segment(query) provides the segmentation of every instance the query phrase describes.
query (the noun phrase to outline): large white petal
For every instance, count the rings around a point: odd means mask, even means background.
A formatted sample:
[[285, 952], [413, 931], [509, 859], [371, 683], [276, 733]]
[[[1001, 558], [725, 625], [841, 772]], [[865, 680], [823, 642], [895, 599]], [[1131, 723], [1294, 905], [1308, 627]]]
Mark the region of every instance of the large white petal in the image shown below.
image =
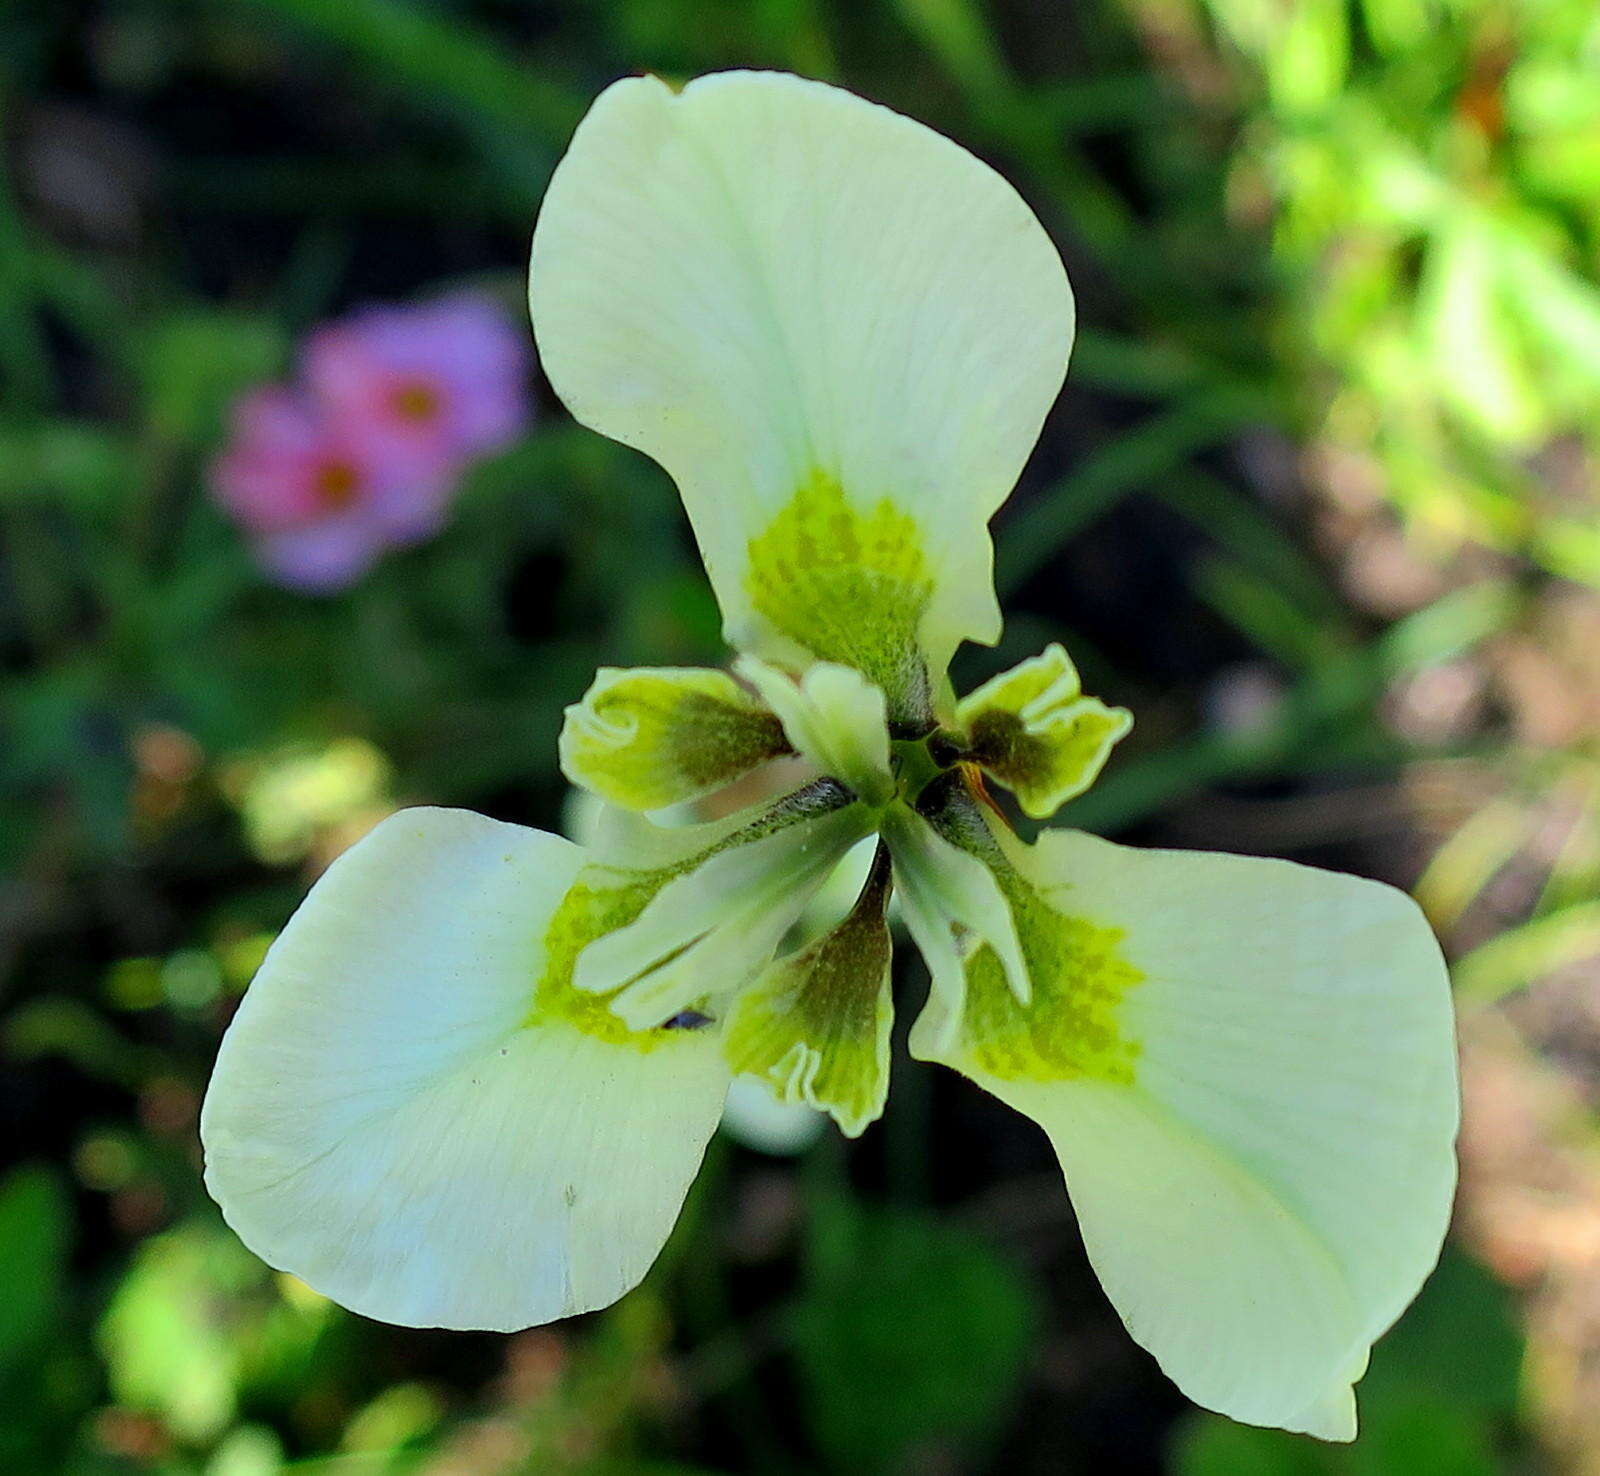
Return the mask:
[[[1356, 1432], [1351, 1386], [1364, 1370], [1370, 1344], [1397, 1318], [1435, 1262], [1451, 1209], [1458, 1096], [1453, 1024], [1445, 965], [1421, 913], [1403, 893], [1370, 881], [1278, 861], [1197, 852], [1134, 850], [1072, 832], [1047, 832], [1033, 852], [1005, 847], [1063, 913], [1092, 925], [1099, 948], [1112, 947], [1122, 993], [1114, 1027], [1135, 1048], [1132, 1069], [1050, 1080], [1048, 1070], [1009, 1070], [992, 1050], [985, 1065], [967, 1027], [943, 1058], [1043, 1125], [1061, 1160], [1093, 1265], [1130, 1330], [1193, 1400], [1239, 1419], [1345, 1440]], [[1051, 1031], [1070, 1030], [1074, 954], [1068, 941], [1059, 988], [1034, 977], [1034, 1009], [1061, 1007]], [[1089, 973], [1109, 967], [1104, 952], [1082, 962]]]
[[404, 1325], [512, 1330], [607, 1304], [639, 1281], [664, 1243], [719, 1116], [727, 1079], [714, 1043], [695, 1031], [652, 1031], [647, 1041], [616, 1043], [620, 1028], [586, 1032], [559, 1015], [529, 1019], [546, 964], [545, 933], [584, 860], [582, 850], [556, 837], [459, 811], [413, 808], [390, 818], [333, 864], [271, 949], [223, 1042], [202, 1115], [207, 1184], [233, 1228], [257, 1254], [357, 1312]]
[[[889, 666], [894, 637], [919, 637], [937, 678], [960, 638], [992, 642], [1000, 629], [985, 522], [1010, 492], [1062, 382], [1074, 327], [1072, 296], [1058, 254], [1026, 205], [1001, 177], [958, 146], [915, 122], [828, 86], [778, 74], [735, 72], [699, 78], [677, 93], [653, 76], [618, 81], [595, 102], [554, 175], [534, 235], [530, 296], [544, 369], [578, 420], [655, 458], [681, 489], [735, 646], [787, 665], [804, 655], [861, 667], [903, 710], [908, 698]], [[763, 548], [779, 561], [776, 591], [752, 576], [751, 543], [777, 528]], [[855, 549], [872, 573], [853, 581], [824, 566], [843, 548]]]

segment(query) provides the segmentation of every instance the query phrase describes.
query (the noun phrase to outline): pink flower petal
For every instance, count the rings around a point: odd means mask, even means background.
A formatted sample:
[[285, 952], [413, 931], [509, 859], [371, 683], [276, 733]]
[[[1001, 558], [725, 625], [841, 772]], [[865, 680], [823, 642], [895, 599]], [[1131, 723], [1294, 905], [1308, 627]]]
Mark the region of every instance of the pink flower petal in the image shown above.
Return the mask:
[[234, 518], [253, 531], [263, 532], [294, 525], [318, 514], [319, 504], [317, 481], [326, 441], [325, 429], [305, 401], [285, 386], [266, 386], [243, 395], [235, 405], [232, 418], [232, 438], [211, 467], [209, 481], [214, 498]]
[[314, 395], [334, 415], [352, 438], [366, 443], [397, 442], [447, 461], [479, 455], [506, 444], [524, 429], [532, 416], [526, 388], [530, 356], [525, 334], [518, 331], [492, 299], [474, 293], [460, 293], [420, 306], [366, 308], [319, 330], [308, 341], [303, 359], [305, 378]]
[[354, 583], [372, 566], [385, 544], [366, 517], [351, 515], [327, 519], [301, 528], [260, 538], [254, 546], [259, 563], [277, 582], [306, 593], [331, 594]]

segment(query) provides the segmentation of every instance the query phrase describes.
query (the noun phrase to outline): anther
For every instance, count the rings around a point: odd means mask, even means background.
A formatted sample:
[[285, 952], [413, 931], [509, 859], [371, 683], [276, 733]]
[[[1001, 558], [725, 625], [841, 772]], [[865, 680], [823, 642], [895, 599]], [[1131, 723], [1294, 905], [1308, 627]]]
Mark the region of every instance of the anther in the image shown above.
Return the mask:
[[712, 1018], [696, 1010], [686, 1009], [669, 1018], [658, 1029], [697, 1030], [713, 1023]]

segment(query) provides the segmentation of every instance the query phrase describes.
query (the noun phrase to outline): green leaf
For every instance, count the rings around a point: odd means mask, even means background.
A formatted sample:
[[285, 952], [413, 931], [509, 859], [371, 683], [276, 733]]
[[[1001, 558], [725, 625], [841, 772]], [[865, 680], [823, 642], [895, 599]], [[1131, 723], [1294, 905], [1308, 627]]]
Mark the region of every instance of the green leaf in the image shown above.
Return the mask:
[[126, 466], [134, 450], [115, 431], [83, 421], [56, 419], [37, 424], [0, 427], [0, 504], [45, 498], [87, 518], [100, 518], [117, 508], [119, 496], [126, 491]]
[[1240, 1425], [1215, 1415], [1196, 1416], [1183, 1427], [1173, 1449], [1172, 1468], [1176, 1476], [1321, 1476], [1332, 1469], [1323, 1459], [1324, 1453], [1310, 1438]]
[[[205, 1476], [279, 1476], [284, 1469], [281, 1442], [273, 1432], [261, 1426], [245, 1425], [233, 1430], [218, 1446], [205, 1468]], [[345, 1476], [357, 1476], [352, 1470]]]
[[897, 0], [896, 8], [905, 22], [939, 58], [968, 92], [981, 98], [1004, 94], [1010, 85], [1006, 69], [980, 8], [971, 0]]
[[1369, 1373], [1359, 1388], [1375, 1415], [1380, 1405], [1404, 1405], [1426, 1396], [1492, 1420], [1512, 1417], [1517, 1407], [1523, 1348], [1509, 1294], [1487, 1271], [1466, 1256], [1448, 1247], [1439, 1265], [1407, 1312], [1375, 1348]]
[[1351, 1451], [1348, 1464], [1342, 1468], [1354, 1476], [1387, 1476], [1398, 1471], [1410, 1476], [1494, 1476], [1503, 1469], [1494, 1456], [1489, 1430], [1466, 1411], [1444, 1404], [1422, 1401], [1410, 1407], [1378, 1409], [1371, 1417], [1365, 1434]]
[[1562, 367], [1581, 375], [1590, 386], [1600, 383], [1600, 292], [1535, 246], [1506, 232], [1501, 236], [1501, 249], [1505, 257], [1504, 290], [1513, 309], [1521, 312], [1528, 333], [1556, 358]]
[[1299, 0], [1285, 10], [1286, 19], [1267, 62], [1269, 90], [1279, 111], [1289, 117], [1312, 114], [1324, 109], [1339, 95], [1348, 71], [1350, 46], [1346, 0]]
[[89, 1079], [116, 1083], [132, 1090], [138, 1087], [157, 1063], [150, 1049], [133, 1045], [104, 1016], [82, 1001], [66, 995], [52, 994], [33, 999], [15, 1009], [5, 1021], [0, 1039], [12, 1060], [29, 1061], [55, 1057], [68, 1061]]
[[1546, 415], [1545, 405], [1533, 383], [1524, 345], [1500, 295], [1498, 276], [1500, 264], [1493, 237], [1477, 219], [1459, 212], [1440, 230], [1428, 252], [1418, 299], [1418, 323], [1432, 359], [1431, 369], [1444, 395], [1468, 423], [1492, 440], [1512, 447], [1527, 444], [1541, 432]]

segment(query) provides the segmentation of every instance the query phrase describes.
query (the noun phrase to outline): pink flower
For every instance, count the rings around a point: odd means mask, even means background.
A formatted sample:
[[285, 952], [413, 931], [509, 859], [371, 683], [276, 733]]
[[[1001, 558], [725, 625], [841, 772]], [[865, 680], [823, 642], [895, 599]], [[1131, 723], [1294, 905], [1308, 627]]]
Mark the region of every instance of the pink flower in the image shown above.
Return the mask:
[[273, 385], [250, 391], [235, 404], [231, 439], [211, 470], [214, 498], [248, 531], [263, 567], [282, 582], [309, 591], [331, 591], [355, 581], [386, 548], [428, 538], [441, 526], [462, 465], [517, 438], [532, 418], [526, 385], [530, 356], [523, 337], [490, 298], [462, 292], [421, 306], [368, 308], [316, 330], [307, 342], [302, 359], [303, 388]]
[[353, 431], [356, 426], [324, 413], [302, 393], [285, 386], [266, 386], [247, 393], [234, 406], [232, 439], [212, 468], [212, 488], [217, 501], [246, 529], [265, 568], [288, 585], [319, 593], [342, 587], [357, 579], [387, 547], [415, 542], [434, 534], [442, 522], [455, 469], [436, 457], [419, 457], [408, 450]]
[[530, 419], [526, 387], [529, 359], [526, 339], [491, 298], [463, 291], [414, 307], [369, 307], [316, 331], [305, 346], [304, 375], [311, 392], [336, 416], [357, 428], [356, 433], [452, 460], [477, 456], [499, 449], [520, 435]]

